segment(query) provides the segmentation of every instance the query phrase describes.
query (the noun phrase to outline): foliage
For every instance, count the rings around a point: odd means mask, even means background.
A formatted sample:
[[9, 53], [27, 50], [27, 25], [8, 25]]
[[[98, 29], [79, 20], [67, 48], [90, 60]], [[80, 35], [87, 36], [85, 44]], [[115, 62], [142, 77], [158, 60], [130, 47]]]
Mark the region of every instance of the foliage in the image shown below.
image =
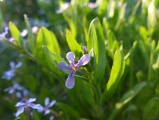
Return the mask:
[[[159, 15], [158, 11], [159, 7], [159, 2], [156, 0], [140, 0], [136, 1], [130, 0], [98, 0], [94, 1], [84, 0], [61, 0], [57, 1], [51, 0], [43, 0], [33, 1], [29, 0], [22, 4], [21, 0], [14, 1], [6, 0], [2, 0], [0, 4], [0, 77], [1, 81], [0, 83], [1, 99], [0, 116], [2, 120], [19, 119], [35, 119], [37, 120], [53, 118], [59, 120], [85, 119], [96, 120], [142, 120], [159, 119], [159, 68], [159, 44], [158, 40], [159, 36]], [[16, 104], [25, 102], [29, 99], [35, 101], [36, 97], [36, 101], [31, 107], [19, 105], [26, 110], [16, 118], [15, 114], [17, 111]], [[65, 85], [65, 81], [69, 78], [70, 74], [69, 70], [73, 72], [75, 81], [75, 85], [72, 89], [68, 89]], [[65, 70], [59, 68], [60, 62], [65, 63], [70, 62], [69, 68]], [[75, 58], [67, 58], [73, 56], [65, 56], [70, 51], [75, 54]], [[46, 114], [39, 112], [43, 105], [50, 111], [43, 110]], [[45, 104], [48, 98], [56, 104], [51, 103]], [[8, 35], [4, 32], [6, 27], [9, 27]], [[90, 56], [90, 62], [84, 57], [80, 59], [83, 56]], [[86, 49], [82, 48], [86, 45]], [[37, 104], [39, 108], [35, 108]], [[90, 63], [85, 64], [86, 61]], [[18, 64], [20, 61], [22, 65]]]

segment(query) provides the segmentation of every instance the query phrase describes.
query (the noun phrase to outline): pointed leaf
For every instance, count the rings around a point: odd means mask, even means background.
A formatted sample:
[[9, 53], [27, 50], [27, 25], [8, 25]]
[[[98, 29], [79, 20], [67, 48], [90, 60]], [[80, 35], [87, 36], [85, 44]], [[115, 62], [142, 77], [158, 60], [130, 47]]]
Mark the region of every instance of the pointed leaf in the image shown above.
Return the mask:
[[28, 40], [28, 44], [30, 48], [30, 49], [34, 54], [35, 50], [35, 44], [36, 46], [35, 36], [33, 35], [31, 27], [26, 14], [24, 16], [25, 23], [28, 31], [28, 38], [27, 42]]
[[157, 120], [159, 116], [158, 113], [159, 115], [159, 98], [155, 97], [151, 99], [150, 99], [146, 105], [145, 105], [143, 113], [143, 119], [146, 120]]
[[110, 116], [111, 117], [107, 120], [113, 120], [117, 113], [119, 113], [124, 106], [129, 102], [143, 89], [147, 83], [146, 82], [143, 82], [139, 83], [132, 88], [132, 89], [125, 93], [121, 99], [117, 104], [116, 102], [115, 108]]
[[124, 71], [125, 66], [125, 62], [123, 53], [118, 49], [115, 53], [114, 58], [114, 60], [112, 68], [110, 75], [110, 77], [106, 86], [106, 88], [105, 92], [103, 96], [104, 98], [108, 98], [112, 96], [117, 88], [117, 87], [119, 83], [121, 78]]
[[37, 36], [36, 50], [38, 54], [39, 50], [41, 50], [41, 48], [43, 45], [47, 46], [50, 51], [54, 52], [59, 55], [60, 55], [60, 48], [58, 44], [57, 40], [54, 34], [55, 33], [53, 33], [48, 30], [46, 29], [48, 28], [43, 27], [41, 28], [40, 29]]
[[9, 23], [9, 27], [13, 38], [14, 38], [16, 42], [19, 46], [23, 46], [23, 39], [21, 35], [19, 30], [18, 29], [15, 25], [14, 23], [10, 22]]
[[54, 52], [50, 52], [48, 48], [46, 46], [42, 46], [43, 49], [46, 55], [51, 62], [52, 63], [57, 67], [60, 62], [64, 61], [65, 63], [65, 60], [55, 53]]
[[80, 56], [81, 54], [82, 52], [83, 54], [83, 51], [81, 47], [77, 42], [71, 33], [67, 33], [66, 38], [68, 45], [71, 51], [74, 52], [76, 56]]
[[92, 45], [94, 52], [95, 57], [95, 61], [94, 65], [95, 67], [95, 71], [94, 75], [95, 79], [97, 82], [97, 83], [101, 83], [100, 82], [102, 79], [104, 75], [106, 64], [106, 53], [104, 40], [104, 36], [102, 27], [98, 19], [96, 18], [93, 20], [92, 21], [90, 25], [90, 32], [88, 33], [90, 33], [89, 37], [90, 35], [89, 39], [92, 39], [88, 41], [89, 51], [91, 48], [91, 41], [93, 42], [92, 44], [94, 45]]

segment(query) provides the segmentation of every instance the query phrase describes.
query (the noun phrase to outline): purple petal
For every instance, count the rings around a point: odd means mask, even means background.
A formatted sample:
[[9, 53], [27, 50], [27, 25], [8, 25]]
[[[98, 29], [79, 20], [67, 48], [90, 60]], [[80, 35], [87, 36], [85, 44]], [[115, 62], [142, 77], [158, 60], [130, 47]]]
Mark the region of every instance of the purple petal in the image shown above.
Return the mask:
[[73, 71], [71, 72], [70, 73], [65, 83], [66, 87], [69, 89], [73, 88], [75, 84], [74, 76], [74, 72]]
[[59, 69], [62, 70], [71, 70], [71, 67], [65, 62], [60, 62], [58, 66]]
[[54, 116], [52, 116], [51, 115], [50, 120], [54, 120]]
[[17, 118], [21, 113], [25, 112], [24, 111], [24, 107], [20, 107], [22, 108], [19, 108], [16, 114], [15, 114]]
[[49, 114], [50, 112], [50, 110], [48, 109], [46, 110], [45, 111], [45, 115]]
[[19, 102], [14, 106], [19, 107], [21, 107], [26, 105], [26, 103], [20, 102]]
[[27, 101], [29, 101], [29, 103], [36, 101], [36, 98], [31, 98]]
[[87, 64], [90, 60], [90, 56], [88, 54], [84, 54], [80, 59], [76, 65], [77, 66], [83, 66]]
[[66, 57], [68, 60], [70, 64], [74, 64], [74, 62], [75, 56], [73, 52], [68, 52], [66, 56]]
[[49, 98], [45, 98], [45, 105], [46, 107], [49, 103]]
[[20, 68], [18, 67], [22, 66], [22, 62], [18, 62], [16, 66], [14, 67], [16, 68]]
[[48, 107], [52, 107], [56, 102], [56, 100], [52, 100]]
[[40, 104], [32, 104], [34, 103], [30, 104], [30, 107], [34, 109], [40, 109], [41, 111], [42, 107]]
[[14, 62], [10, 62], [10, 66], [12, 70], [15, 66]]

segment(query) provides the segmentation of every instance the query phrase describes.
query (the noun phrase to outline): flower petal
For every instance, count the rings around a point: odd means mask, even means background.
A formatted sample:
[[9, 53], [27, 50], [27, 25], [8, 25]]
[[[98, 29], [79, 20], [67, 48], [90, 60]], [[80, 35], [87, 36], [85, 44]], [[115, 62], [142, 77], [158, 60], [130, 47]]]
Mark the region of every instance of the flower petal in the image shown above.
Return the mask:
[[45, 115], [49, 114], [50, 112], [50, 110], [48, 109], [46, 110], [45, 111]]
[[76, 67], [83, 66], [87, 64], [90, 60], [90, 56], [88, 54], [84, 54], [80, 59], [76, 65]]
[[52, 107], [56, 102], [56, 100], [52, 100], [48, 107]]
[[75, 56], [73, 52], [68, 52], [66, 56], [66, 57], [68, 60], [70, 64], [74, 64], [74, 62]]
[[71, 67], [65, 62], [60, 62], [58, 66], [59, 69], [62, 70], [71, 70]]
[[15, 66], [14, 62], [11, 61], [10, 64], [11, 69], [13, 69]]
[[45, 98], [45, 105], [46, 107], [49, 103], [49, 98]]
[[17, 118], [21, 113], [25, 112], [24, 111], [24, 107], [20, 107], [22, 108], [19, 108], [16, 114], [15, 114]]
[[22, 66], [22, 62], [18, 62], [15, 67], [16, 68], [20, 68], [18, 67]]
[[30, 104], [30, 107], [34, 109], [38, 109], [41, 110], [42, 108], [43, 107], [39, 104], [32, 104], [34, 103]]
[[19, 107], [21, 107], [26, 105], [26, 103], [20, 102], [19, 102], [14, 106]]
[[74, 72], [73, 71], [71, 72], [70, 73], [65, 83], [66, 87], [69, 89], [73, 88], [75, 84], [74, 76]]
[[29, 101], [29, 103], [36, 101], [36, 98], [31, 98], [27, 101]]

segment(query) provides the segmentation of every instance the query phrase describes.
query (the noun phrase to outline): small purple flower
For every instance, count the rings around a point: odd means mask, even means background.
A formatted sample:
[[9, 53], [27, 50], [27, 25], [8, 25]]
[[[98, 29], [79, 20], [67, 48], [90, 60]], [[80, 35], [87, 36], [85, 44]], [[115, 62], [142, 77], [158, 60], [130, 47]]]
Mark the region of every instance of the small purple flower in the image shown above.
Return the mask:
[[13, 77], [15, 76], [15, 69], [20, 67], [22, 64], [23, 63], [19, 62], [15, 65], [15, 63], [14, 62], [10, 62], [10, 65], [11, 69], [7, 71], [5, 71], [2, 77], [4, 79], [9, 80]]
[[42, 106], [39, 104], [35, 104], [31, 102], [37, 101], [36, 100], [36, 98], [30, 98], [29, 101], [27, 98], [24, 103], [24, 101], [22, 102], [18, 102], [15, 106], [19, 108], [16, 114], [15, 114], [17, 118], [21, 113], [23, 113], [25, 108], [29, 107], [33, 109], [38, 109], [36, 110], [41, 109]]
[[48, 108], [51, 108], [56, 102], [56, 100], [53, 100], [50, 102], [49, 98], [45, 98], [45, 107], [42, 107], [42, 109], [39, 109], [38, 112], [43, 112], [44, 110], [45, 114], [46, 115], [50, 113], [50, 109]]
[[65, 83], [66, 87], [70, 89], [74, 87], [75, 83], [74, 76], [75, 72], [77, 71], [80, 66], [83, 66], [87, 64], [90, 60], [90, 56], [87, 54], [85, 54], [79, 59], [77, 64], [76, 65], [74, 61], [75, 57], [75, 56], [73, 52], [68, 52], [70, 53], [67, 53], [66, 57], [68, 60], [70, 64], [70, 66], [65, 62], [60, 62], [58, 66], [59, 69], [62, 70], [69, 70], [70, 72], [68, 78], [67, 78]]
[[22, 90], [23, 88], [18, 84], [14, 84], [13, 86], [5, 89], [4, 91], [9, 93], [10, 94], [14, 93], [16, 90]]
[[6, 35], [7, 33], [8, 35], [8, 27], [5, 27], [5, 31], [4, 32], [0, 34], [0, 40], [4, 39]]
[[50, 116], [50, 120], [54, 120], [54, 116]]

